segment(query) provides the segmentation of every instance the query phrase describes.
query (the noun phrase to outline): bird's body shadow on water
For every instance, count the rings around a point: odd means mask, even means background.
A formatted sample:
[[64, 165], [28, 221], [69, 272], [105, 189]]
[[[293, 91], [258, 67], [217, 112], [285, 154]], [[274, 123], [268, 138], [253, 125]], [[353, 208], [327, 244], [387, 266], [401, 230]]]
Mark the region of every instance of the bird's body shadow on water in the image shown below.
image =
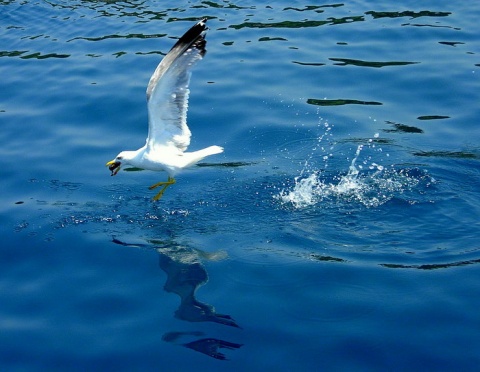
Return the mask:
[[[204, 162], [195, 164], [194, 168], [195, 167], [201, 167], [222, 168], [235, 168], [240, 167], [249, 166], [257, 164], [257, 162], [252, 162], [237, 161], [233, 162], [210, 163], [208, 163]], [[140, 168], [133, 167], [129, 167], [124, 169], [124, 171], [131, 172], [144, 171], [144, 169]]]

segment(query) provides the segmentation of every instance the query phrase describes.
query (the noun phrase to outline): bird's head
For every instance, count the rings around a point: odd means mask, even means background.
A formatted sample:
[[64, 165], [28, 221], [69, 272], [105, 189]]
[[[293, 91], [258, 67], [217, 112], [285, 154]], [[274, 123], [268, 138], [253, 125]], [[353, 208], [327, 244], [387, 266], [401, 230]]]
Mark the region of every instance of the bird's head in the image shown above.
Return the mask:
[[115, 176], [120, 170], [123, 165], [127, 164], [130, 157], [128, 153], [129, 152], [123, 151], [116, 156], [116, 158], [106, 163], [106, 164], [111, 172], [111, 176]]

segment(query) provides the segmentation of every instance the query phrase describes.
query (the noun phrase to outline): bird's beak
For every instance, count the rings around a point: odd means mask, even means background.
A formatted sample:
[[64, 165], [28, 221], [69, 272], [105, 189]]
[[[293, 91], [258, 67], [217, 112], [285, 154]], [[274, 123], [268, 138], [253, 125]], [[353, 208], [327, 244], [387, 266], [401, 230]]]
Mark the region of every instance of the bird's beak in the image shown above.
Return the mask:
[[117, 174], [120, 169], [121, 164], [122, 163], [114, 160], [107, 162], [106, 164], [111, 172], [111, 176], [113, 176]]

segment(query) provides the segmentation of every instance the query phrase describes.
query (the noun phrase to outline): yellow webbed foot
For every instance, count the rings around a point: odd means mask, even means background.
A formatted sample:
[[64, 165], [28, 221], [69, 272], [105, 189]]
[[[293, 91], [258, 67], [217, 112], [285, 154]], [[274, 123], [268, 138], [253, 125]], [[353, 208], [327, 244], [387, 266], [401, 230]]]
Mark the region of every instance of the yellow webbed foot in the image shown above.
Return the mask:
[[157, 183], [149, 187], [150, 190], [160, 186], [163, 186], [161, 190], [153, 197], [153, 200], [159, 200], [163, 195], [168, 186], [173, 185], [176, 181], [174, 178], [170, 177], [169, 177], [167, 181]]

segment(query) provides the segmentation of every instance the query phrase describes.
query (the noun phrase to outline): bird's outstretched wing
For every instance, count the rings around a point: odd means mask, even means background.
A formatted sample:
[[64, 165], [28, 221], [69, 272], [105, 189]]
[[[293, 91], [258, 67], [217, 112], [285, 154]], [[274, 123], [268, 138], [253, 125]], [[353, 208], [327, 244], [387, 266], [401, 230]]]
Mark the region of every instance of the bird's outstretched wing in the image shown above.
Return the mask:
[[147, 146], [154, 149], [158, 147], [175, 147], [180, 151], [185, 151], [190, 143], [191, 133], [186, 122], [189, 92], [189, 82], [193, 65], [204, 56], [206, 42], [204, 38], [206, 27], [206, 19], [204, 18], [187, 31], [177, 42], [159, 64], [150, 79], [147, 89], [147, 98], [149, 122], [149, 129], [147, 141]]

